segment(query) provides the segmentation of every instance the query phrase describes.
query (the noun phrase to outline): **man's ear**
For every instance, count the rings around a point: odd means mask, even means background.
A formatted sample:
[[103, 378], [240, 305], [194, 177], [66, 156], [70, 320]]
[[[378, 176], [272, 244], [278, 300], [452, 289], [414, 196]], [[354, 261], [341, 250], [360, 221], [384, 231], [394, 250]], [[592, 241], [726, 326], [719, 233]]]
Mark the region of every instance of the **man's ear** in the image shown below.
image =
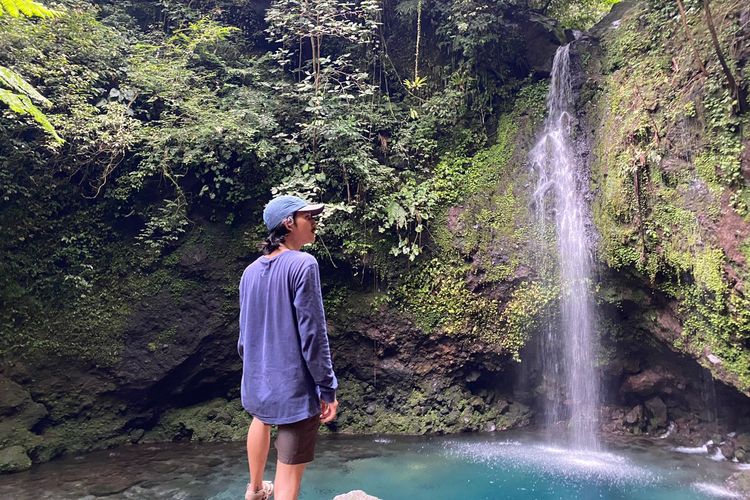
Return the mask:
[[294, 225], [294, 221], [293, 216], [289, 216], [291, 217], [288, 217], [283, 221], [284, 225], [288, 231], [291, 231], [295, 224]]

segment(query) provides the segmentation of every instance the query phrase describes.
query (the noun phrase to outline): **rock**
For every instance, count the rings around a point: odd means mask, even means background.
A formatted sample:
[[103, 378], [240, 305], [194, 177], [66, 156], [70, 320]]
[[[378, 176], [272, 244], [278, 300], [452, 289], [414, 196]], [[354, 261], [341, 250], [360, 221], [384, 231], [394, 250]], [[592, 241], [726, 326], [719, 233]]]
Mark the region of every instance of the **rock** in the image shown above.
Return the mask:
[[335, 496], [332, 500], [380, 500], [380, 498], [369, 495], [361, 490], [354, 490], [347, 493]]
[[667, 421], [667, 408], [662, 399], [657, 396], [646, 401], [645, 406], [650, 416], [650, 427], [654, 429], [666, 427]]
[[1, 450], [0, 451], [0, 473], [6, 473], [22, 471], [31, 468], [32, 462], [27, 453], [25, 448], [21, 446], [12, 446]]
[[88, 489], [88, 493], [96, 497], [104, 497], [118, 494], [123, 492], [130, 488], [143, 482], [144, 480], [126, 476], [107, 476], [109, 477], [104, 477], [102, 482], [92, 486]]
[[146, 432], [142, 429], [136, 428], [137, 429], [132, 429], [129, 433], [129, 438], [131, 442], [132, 443], [136, 443], [141, 440], [145, 433]]
[[717, 364], [721, 364], [722, 363], [721, 359], [716, 356], [716, 355], [710, 353], [706, 355], [709, 362], [715, 365]]
[[624, 420], [625, 424], [631, 426], [638, 424], [641, 420], [643, 416], [643, 407], [640, 405], [638, 405], [633, 408], [625, 415]]
[[496, 426], [494, 422], [488, 422], [485, 426], [485, 431], [490, 432], [495, 432], [496, 430]]
[[684, 383], [681, 378], [665, 368], [660, 366], [656, 366], [644, 370], [639, 373], [627, 377], [619, 389], [622, 394], [635, 394], [642, 397], [648, 397], [657, 394], [672, 394], [680, 383]]
[[528, 71], [539, 74], [548, 75], [551, 71], [552, 62], [556, 49], [560, 46], [572, 40], [572, 34], [562, 29], [557, 21], [536, 13], [513, 9], [507, 12], [504, 16], [521, 38], [520, 45], [523, 49], [522, 59]]
[[730, 459], [734, 458], [735, 454], [735, 449], [734, 445], [732, 441], [727, 441], [718, 446], [722, 454], [726, 459]]
[[17, 412], [18, 410], [30, 397], [29, 393], [22, 387], [6, 377], [0, 377], [0, 391], [3, 395], [2, 399], [0, 399], [0, 416], [9, 415]]
[[495, 405], [497, 409], [499, 414], [503, 414], [508, 411], [510, 405], [508, 401], [504, 399], [499, 399], [496, 403]]
[[0, 415], [5, 421], [10, 415], [13, 420], [17, 420], [24, 429], [29, 429], [40, 420], [47, 415], [47, 409], [41, 404], [34, 402], [29, 392], [20, 385], [5, 377], [0, 376], [0, 392], [3, 396], [0, 399]]
[[750, 498], [750, 471], [745, 470], [732, 474], [727, 480], [727, 485], [733, 490], [740, 494], [742, 498]]
[[736, 436], [736, 447], [743, 450], [748, 453], [750, 453], [750, 433], [741, 433]]
[[640, 360], [637, 358], [627, 358], [623, 364], [623, 372], [631, 374], [635, 374], [639, 372], [641, 368], [640, 365]]
[[748, 454], [744, 451], [741, 449], [735, 449], [734, 456], [739, 462], [746, 462], [748, 458]]

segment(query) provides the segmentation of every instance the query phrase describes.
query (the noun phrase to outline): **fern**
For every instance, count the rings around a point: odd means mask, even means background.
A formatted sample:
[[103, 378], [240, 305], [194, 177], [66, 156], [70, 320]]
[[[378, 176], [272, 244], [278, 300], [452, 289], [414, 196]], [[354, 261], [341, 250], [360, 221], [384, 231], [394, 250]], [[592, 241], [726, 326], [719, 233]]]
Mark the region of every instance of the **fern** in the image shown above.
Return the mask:
[[47, 132], [59, 143], [65, 142], [57, 133], [55, 129], [49, 121], [45, 114], [34, 104], [28, 96], [22, 94], [18, 94], [8, 90], [0, 88], [0, 102], [6, 105], [14, 112], [20, 115], [29, 115]]
[[43, 96], [30, 84], [23, 79], [19, 74], [8, 68], [0, 65], [0, 85], [6, 87], [19, 93], [27, 96], [33, 100], [45, 106], [50, 106], [51, 102]]
[[32, 0], [0, 0], [0, 17], [7, 14], [13, 17], [19, 17], [22, 15], [29, 17], [36, 17], [49, 18], [58, 16], [60, 12], [48, 8]]
[[[35, 101], [44, 106], [51, 106], [51, 102], [36, 90], [32, 85], [27, 82], [16, 72], [4, 66], [0, 66], [0, 102], [6, 105], [14, 112], [20, 115], [29, 115], [48, 133], [59, 143], [65, 142], [58, 134], [46, 116], [31, 100]], [[59, 16], [60, 12], [46, 7], [32, 0], [0, 0], [0, 17], [7, 15], [14, 17], [35, 17], [50, 18]]]

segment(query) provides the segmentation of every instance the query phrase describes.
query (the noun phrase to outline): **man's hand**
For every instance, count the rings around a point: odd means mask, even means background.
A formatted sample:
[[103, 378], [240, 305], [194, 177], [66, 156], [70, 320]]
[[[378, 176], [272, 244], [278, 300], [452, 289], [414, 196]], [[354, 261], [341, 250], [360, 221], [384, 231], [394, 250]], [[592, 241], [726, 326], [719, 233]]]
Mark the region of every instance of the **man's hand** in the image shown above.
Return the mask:
[[333, 402], [329, 403], [321, 400], [321, 416], [320, 414], [321, 423], [325, 424], [333, 421], [336, 417], [337, 413], [338, 401], [334, 400]]

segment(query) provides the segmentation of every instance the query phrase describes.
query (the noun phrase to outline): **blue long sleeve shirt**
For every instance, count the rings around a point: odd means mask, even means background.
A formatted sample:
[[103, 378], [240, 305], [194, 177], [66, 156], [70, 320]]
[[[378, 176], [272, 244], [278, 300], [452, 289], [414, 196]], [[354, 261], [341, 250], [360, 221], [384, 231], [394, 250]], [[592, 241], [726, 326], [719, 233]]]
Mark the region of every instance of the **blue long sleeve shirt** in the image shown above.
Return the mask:
[[238, 343], [238, 351], [243, 361], [241, 395], [243, 407], [253, 416], [268, 424], [283, 424], [297, 422], [320, 413], [320, 401], [333, 402], [336, 398], [337, 380], [332, 367], [317, 261], [312, 255], [300, 251], [287, 250], [272, 258], [260, 257], [245, 269], [240, 282], [240, 333]]

